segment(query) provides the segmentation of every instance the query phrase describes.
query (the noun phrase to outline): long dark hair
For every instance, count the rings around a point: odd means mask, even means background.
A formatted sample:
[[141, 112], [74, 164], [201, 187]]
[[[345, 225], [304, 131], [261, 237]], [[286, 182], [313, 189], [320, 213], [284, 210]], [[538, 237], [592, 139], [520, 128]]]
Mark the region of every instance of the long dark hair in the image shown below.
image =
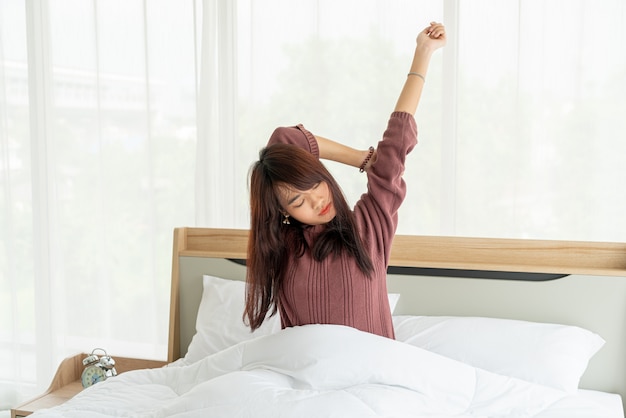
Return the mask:
[[327, 224], [310, 249], [314, 259], [320, 261], [331, 255], [337, 255], [343, 252], [355, 258], [359, 268], [365, 275], [370, 276], [373, 269], [373, 264], [366, 250], [356, 226], [354, 215], [347, 202], [339, 185], [318, 158], [305, 150], [293, 145], [283, 144], [274, 144], [261, 150], [258, 161], [251, 167], [249, 185], [250, 193], [251, 227], [249, 231], [246, 288], [246, 302], [244, 318], [253, 330], [261, 326], [269, 311], [273, 316], [277, 310], [277, 298], [290, 257], [301, 257], [309, 248], [304, 236], [304, 230], [309, 227], [292, 218], [289, 225], [282, 224], [284, 211], [278, 199], [279, 188], [288, 185], [300, 190], [308, 190], [321, 181], [325, 181], [331, 191], [336, 214], [335, 218]]

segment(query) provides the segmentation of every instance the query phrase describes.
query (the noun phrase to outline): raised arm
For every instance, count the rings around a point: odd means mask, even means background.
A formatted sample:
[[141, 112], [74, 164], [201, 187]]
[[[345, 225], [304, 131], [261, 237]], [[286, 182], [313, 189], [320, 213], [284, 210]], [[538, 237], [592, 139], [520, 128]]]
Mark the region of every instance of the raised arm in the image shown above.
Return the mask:
[[[300, 125], [298, 127], [278, 128], [271, 137], [269, 144], [279, 142], [292, 143], [300, 146], [312, 152], [320, 158], [334, 161], [358, 168], [362, 167], [366, 170], [376, 161], [377, 155], [376, 151], [356, 149], [333, 140], [312, 134]], [[416, 39], [416, 46], [411, 66], [405, 83], [396, 104], [394, 111], [405, 112], [414, 115], [420, 99], [431, 56], [434, 51], [446, 44], [445, 27], [439, 23], [432, 22], [429, 26], [419, 33]]]
[[394, 111], [402, 111], [414, 115], [420, 100], [430, 61], [433, 52], [445, 45], [446, 41], [445, 27], [441, 23], [432, 22], [429, 26], [419, 33], [416, 40], [416, 47], [414, 53], [413, 60], [406, 80], [395, 107]]
[[[416, 111], [421, 97], [432, 53], [446, 44], [445, 28], [441, 23], [432, 22], [429, 26], [420, 32], [416, 39], [416, 46], [408, 75], [393, 111], [405, 112], [414, 115]], [[320, 158], [332, 160], [359, 168], [368, 157], [370, 150], [358, 150], [319, 136], [315, 136], [319, 146], [319, 154]], [[376, 159], [376, 153], [373, 153], [365, 165], [366, 170]]]

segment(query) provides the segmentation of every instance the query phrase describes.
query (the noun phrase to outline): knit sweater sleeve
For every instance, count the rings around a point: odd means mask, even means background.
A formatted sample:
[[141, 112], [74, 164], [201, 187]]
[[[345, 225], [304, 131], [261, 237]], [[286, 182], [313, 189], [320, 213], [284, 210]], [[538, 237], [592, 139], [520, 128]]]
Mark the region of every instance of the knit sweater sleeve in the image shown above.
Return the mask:
[[398, 219], [398, 211], [406, 195], [406, 184], [402, 176], [404, 172], [406, 156], [417, 145], [417, 127], [413, 115], [403, 112], [395, 112], [391, 115], [382, 139], [377, 145], [377, 159], [367, 172], [368, 181], [366, 193], [362, 195], [355, 207], [355, 215], [359, 224], [363, 238], [373, 250], [384, 257], [385, 265], [387, 265], [392, 241], [397, 229]]
[[304, 128], [302, 124], [297, 124], [299, 125], [288, 127], [279, 127], [275, 129], [270, 138], [267, 145], [268, 146], [279, 143], [295, 145], [308, 151], [315, 156], [319, 158], [319, 150], [317, 140], [311, 132]]

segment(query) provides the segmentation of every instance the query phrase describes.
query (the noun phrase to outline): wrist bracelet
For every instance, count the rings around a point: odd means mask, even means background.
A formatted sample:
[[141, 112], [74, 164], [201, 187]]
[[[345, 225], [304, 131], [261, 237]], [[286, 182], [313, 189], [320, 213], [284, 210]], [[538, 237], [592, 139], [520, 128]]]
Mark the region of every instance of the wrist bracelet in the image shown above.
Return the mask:
[[359, 168], [359, 172], [361, 172], [361, 173], [365, 171], [365, 167], [372, 157], [374, 153], [375, 150], [373, 146], [370, 146], [368, 151], [369, 151], [367, 155], [363, 161]]
[[413, 75], [418, 77], [422, 79], [425, 84], [425, 79], [424, 75], [421, 74], [416, 72], [409, 72], [407, 75], [407, 77]]

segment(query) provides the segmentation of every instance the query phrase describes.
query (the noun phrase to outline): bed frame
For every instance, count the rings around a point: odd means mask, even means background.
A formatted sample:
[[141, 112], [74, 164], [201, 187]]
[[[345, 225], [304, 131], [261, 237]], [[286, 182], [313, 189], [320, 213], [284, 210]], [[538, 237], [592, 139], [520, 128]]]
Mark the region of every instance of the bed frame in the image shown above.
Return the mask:
[[[617, 393], [626, 401], [626, 243], [610, 243], [413, 236], [397, 235], [393, 243], [388, 280], [388, 292], [402, 294], [394, 314], [442, 316], [482, 316], [581, 326], [597, 333], [606, 340], [606, 344], [592, 360], [581, 382], [581, 388]], [[209, 274], [235, 280], [245, 280], [245, 267], [241, 264], [246, 257], [248, 231], [236, 229], [176, 228], [174, 233], [168, 362], [184, 356], [195, 331], [195, 321], [202, 292], [202, 275]]]

